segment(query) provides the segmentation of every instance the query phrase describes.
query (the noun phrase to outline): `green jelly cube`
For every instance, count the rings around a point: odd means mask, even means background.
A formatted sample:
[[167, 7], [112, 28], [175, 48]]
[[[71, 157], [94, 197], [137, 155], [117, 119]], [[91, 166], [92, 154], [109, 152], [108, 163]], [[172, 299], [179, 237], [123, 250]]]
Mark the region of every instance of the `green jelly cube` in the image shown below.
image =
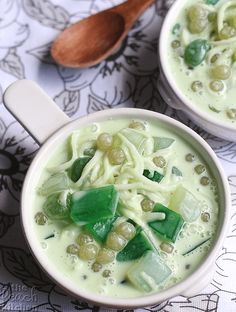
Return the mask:
[[163, 175], [160, 173], [156, 171], [152, 172], [151, 172], [147, 169], [146, 168], [143, 172], [143, 175], [150, 180], [156, 182], [160, 183], [164, 176], [165, 175]]
[[171, 198], [169, 205], [170, 208], [174, 210], [179, 212], [183, 217], [186, 222], [192, 222], [196, 220], [199, 216], [201, 212], [200, 205], [201, 204], [197, 198], [189, 191], [182, 186], [179, 186], [176, 190]]
[[[153, 137], [154, 143], [154, 152], [156, 152], [156, 151], [170, 147], [175, 141], [175, 140], [171, 138], [161, 137]], [[177, 26], [177, 25], [178, 24], [174, 25]]]
[[175, 242], [176, 239], [184, 223], [184, 221], [181, 215], [176, 212], [171, 210], [164, 206], [160, 204], [156, 204], [154, 207], [153, 212], [160, 212], [165, 213], [165, 219], [163, 220], [157, 220], [149, 222], [148, 223], [149, 226], [160, 236], [166, 240], [170, 241]]
[[87, 190], [76, 192], [71, 195], [70, 202], [70, 216], [72, 220], [76, 223], [84, 224], [97, 222], [101, 220], [113, 217], [115, 214], [118, 202], [118, 194], [116, 190], [113, 185], [109, 185], [103, 187], [95, 188]]
[[206, 4], [209, 5], [213, 5], [217, 4], [219, 0], [206, 0]]
[[46, 200], [43, 205], [43, 209], [44, 213], [48, 216], [49, 219], [54, 220], [65, 220], [69, 218], [69, 213], [68, 204], [67, 193], [63, 192], [61, 193], [56, 193], [51, 195], [46, 198]]
[[172, 271], [165, 263], [158, 254], [152, 251], [149, 251], [130, 268], [127, 273], [127, 276], [129, 280], [136, 288], [146, 292], [150, 292], [156, 290], [157, 286], [165, 280], [171, 275]]
[[149, 250], [153, 250], [153, 246], [146, 236], [143, 232], [137, 231], [137, 232], [134, 238], [130, 240], [123, 250], [118, 253], [116, 259], [121, 262], [134, 260], [140, 258], [145, 252]]
[[69, 175], [72, 181], [75, 182], [81, 177], [82, 173], [83, 170], [86, 165], [92, 158], [87, 156], [85, 157], [81, 157], [75, 160], [69, 170]]
[[92, 235], [94, 238], [96, 240], [100, 242], [104, 243], [106, 239], [109, 232], [111, 231], [113, 224], [117, 218], [119, 216], [115, 215], [114, 217], [101, 220], [97, 222], [93, 223], [86, 224], [84, 227], [85, 231]]
[[66, 173], [64, 172], [60, 172], [52, 175], [44, 182], [42, 186], [39, 190], [39, 194], [43, 196], [47, 196], [53, 193], [58, 193], [69, 189], [69, 179]]

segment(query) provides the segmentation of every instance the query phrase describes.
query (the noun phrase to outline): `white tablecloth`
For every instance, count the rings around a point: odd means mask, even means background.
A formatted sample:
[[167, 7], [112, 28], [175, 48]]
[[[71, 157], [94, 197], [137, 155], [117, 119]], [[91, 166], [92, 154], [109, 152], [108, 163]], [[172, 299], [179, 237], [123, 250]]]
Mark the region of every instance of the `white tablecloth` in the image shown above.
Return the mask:
[[235, 284], [236, 266], [236, 144], [218, 139], [200, 129], [180, 113], [170, 109], [163, 102], [156, 88], [158, 74], [157, 45], [161, 22], [171, 4], [169, 0], [160, 0], [145, 12], [130, 32], [118, 51], [110, 58], [93, 68], [82, 70], [72, 70], [57, 66], [51, 58], [49, 52], [51, 43], [59, 32], [69, 24], [121, 2], [116, 0], [0, 0], [0, 309], [8, 311], [69, 311], [88, 310], [97, 311], [101, 309], [79, 301], [67, 295], [54, 284], [38, 267], [28, 249], [20, 226], [19, 209], [19, 201], [22, 183], [27, 169], [38, 148], [38, 146], [22, 127], [8, 112], [2, 103], [2, 92], [13, 80], [25, 78], [35, 80], [72, 119], [98, 110], [129, 106], [139, 107], [158, 111], [178, 119], [187, 124], [208, 141], [221, 161], [230, 182], [232, 193], [232, 201], [231, 222], [224, 247], [216, 261], [216, 271], [212, 283], [201, 293], [188, 299], [180, 296], [153, 307], [143, 309], [143, 311], [169, 311], [173, 312], [186, 311], [236, 311], [236, 288]]

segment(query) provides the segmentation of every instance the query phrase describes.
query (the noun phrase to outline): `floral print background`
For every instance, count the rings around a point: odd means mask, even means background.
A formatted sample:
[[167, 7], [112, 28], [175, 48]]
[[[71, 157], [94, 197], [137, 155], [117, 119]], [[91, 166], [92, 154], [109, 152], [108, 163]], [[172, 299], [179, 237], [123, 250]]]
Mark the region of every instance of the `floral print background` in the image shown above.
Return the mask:
[[164, 104], [156, 88], [158, 75], [157, 46], [159, 30], [164, 17], [173, 0], [159, 0], [145, 12], [131, 30], [118, 51], [102, 63], [89, 69], [75, 70], [64, 68], [56, 65], [50, 56], [49, 50], [52, 42], [60, 31], [70, 24], [97, 12], [123, 2], [118, 0], [0, 0], [0, 309], [6, 311], [94, 311], [105, 310], [71, 298], [55, 285], [40, 269], [29, 252], [20, 226], [19, 213], [19, 201], [21, 189], [25, 174], [38, 148], [36, 143], [21, 126], [7, 111], [2, 103], [2, 92], [15, 80], [25, 78], [35, 80], [54, 99], [57, 104], [69, 117], [74, 118], [99, 110], [125, 106], [138, 107], [157, 111], [173, 117], [187, 124], [203, 137], [212, 147], [221, 161], [228, 177], [232, 193], [232, 204], [231, 223], [224, 246], [216, 261], [216, 271], [212, 283], [200, 294], [187, 298], [179, 296], [155, 306], [142, 309], [142, 311], [164, 311], [168, 312], [193, 311], [236, 311], [236, 292], [234, 281], [236, 268], [236, 144], [224, 141], [205, 132], [190, 121], [180, 112], [175, 111]]

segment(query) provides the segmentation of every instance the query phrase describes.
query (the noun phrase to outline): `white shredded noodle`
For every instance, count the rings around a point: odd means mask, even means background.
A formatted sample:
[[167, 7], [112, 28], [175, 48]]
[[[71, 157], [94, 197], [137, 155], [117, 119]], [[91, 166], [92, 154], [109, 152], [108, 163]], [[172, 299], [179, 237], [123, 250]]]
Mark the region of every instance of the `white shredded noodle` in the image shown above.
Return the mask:
[[[143, 213], [140, 202], [147, 196], [154, 201], [166, 205], [172, 192], [177, 188], [180, 182], [174, 183], [171, 177], [171, 166], [167, 165], [167, 170], [159, 168], [159, 172], [165, 175], [160, 184], [147, 178], [143, 174], [144, 169], [154, 171], [156, 168], [152, 160], [156, 155], [164, 155], [168, 157], [170, 154], [170, 148], [154, 152], [154, 140], [147, 132], [141, 133], [137, 132], [138, 137], [134, 144], [128, 139], [129, 130], [123, 129], [113, 136], [114, 140], [119, 143], [125, 154], [125, 160], [123, 164], [119, 165], [111, 165], [106, 152], [101, 151], [97, 149], [94, 155], [91, 159], [85, 166], [79, 179], [75, 183], [71, 183], [71, 188], [76, 191], [113, 184], [119, 194], [120, 209], [124, 216], [131, 219], [142, 227], [156, 246], [158, 240], [151, 233], [145, 222], [142, 218]], [[70, 142], [72, 155], [70, 160], [56, 167], [50, 169], [50, 171], [55, 172], [68, 170], [76, 159], [82, 156], [85, 149], [94, 146], [94, 141], [95, 137], [80, 135], [78, 131], [71, 135]], [[159, 218], [164, 218], [163, 214], [158, 214]], [[131, 135], [135, 135], [136, 131], [132, 131]]]
[[54, 173], [67, 170], [68, 169], [72, 166], [73, 162], [78, 158], [77, 143], [79, 135], [79, 132], [73, 132], [70, 138], [70, 143], [72, 151], [72, 156], [70, 160], [58, 166], [52, 167], [48, 169], [49, 171], [50, 172]]
[[[236, 6], [236, 0], [231, 0], [233, 1], [228, 1], [222, 5], [218, 11], [217, 19], [217, 23], [218, 33], [220, 32], [224, 25], [224, 19], [226, 10], [230, 7], [235, 6]], [[236, 41], [236, 37], [231, 38], [226, 40], [221, 40], [221, 42], [224, 42], [231, 43]]]

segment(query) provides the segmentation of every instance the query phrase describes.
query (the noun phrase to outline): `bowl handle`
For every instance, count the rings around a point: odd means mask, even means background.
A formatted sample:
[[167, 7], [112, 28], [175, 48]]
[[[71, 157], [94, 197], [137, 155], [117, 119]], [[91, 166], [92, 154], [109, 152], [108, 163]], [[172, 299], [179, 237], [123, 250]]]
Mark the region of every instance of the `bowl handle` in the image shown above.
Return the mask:
[[28, 80], [18, 80], [9, 86], [6, 90], [3, 96], [3, 101], [6, 107], [12, 114], [22, 125], [34, 138], [40, 145], [53, 133], [61, 127], [70, 121], [70, 118], [65, 114], [59, 108], [56, 104], [35, 82]]

